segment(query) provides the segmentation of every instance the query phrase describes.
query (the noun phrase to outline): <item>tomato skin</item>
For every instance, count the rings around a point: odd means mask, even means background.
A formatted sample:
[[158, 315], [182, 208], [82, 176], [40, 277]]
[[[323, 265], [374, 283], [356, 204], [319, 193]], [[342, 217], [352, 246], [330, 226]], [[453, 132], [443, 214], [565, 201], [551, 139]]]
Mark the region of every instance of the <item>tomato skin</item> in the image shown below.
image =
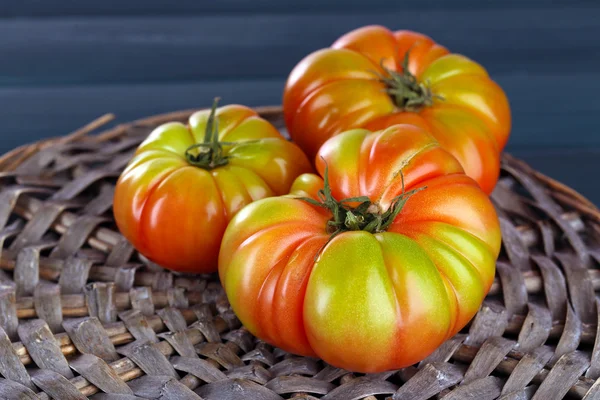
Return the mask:
[[[500, 154], [507, 142], [511, 127], [510, 107], [504, 92], [489, 76], [482, 66], [464, 56], [452, 53], [425, 35], [409, 31], [393, 32], [381, 26], [366, 26], [350, 32], [338, 39], [330, 48], [318, 50], [301, 60], [291, 73], [284, 88], [283, 103], [285, 122], [293, 140], [313, 159], [322, 144], [329, 138], [344, 131], [361, 127], [371, 130], [379, 130], [395, 124], [408, 123], [415, 120], [439, 140], [446, 149], [460, 161], [467, 174], [476, 180], [485, 193], [491, 193], [498, 179]], [[409, 50], [408, 69], [420, 83], [428, 84], [432, 92], [443, 99], [435, 98], [432, 106], [425, 106], [413, 112], [398, 108], [391, 96], [385, 92], [386, 86], [378, 80], [378, 75], [387, 75], [382, 66], [394, 72], [402, 72], [402, 61]]]
[[232, 307], [246, 328], [258, 337], [289, 352], [309, 356], [317, 356], [334, 366], [360, 372], [376, 372], [405, 367], [423, 359], [447, 339], [457, 333], [475, 314], [493, 282], [496, 259], [500, 250], [500, 227], [493, 205], [473, 179], [465, 175], [458, 161], [439, 145], [431, 135], [414, 125], [395, 125], [383, 131], [372, 133], [363, 129], [348, 131], [329, 139], [317, 154], [317, 170], [322, 177], [327, 165], [329, 184], [336, 200], [365, 195], [384, 212], [401, 192], [403, 175], [405, 191], [426, 187], [411, 196], [385, 232], [345, 231], [332, 238], [326, 227], [333, 215], [328, 209], [311, 204], [301, 197], [316, 199], [318, 190], [323, 188], [323, 178], [313, 174], [300, 175], [292, 186], [290, 195], [264, 199], [246, 206], [232, 219], [224, 235], [219, 258], [219, 275]]
[[216, 109], [220, 141], [235, 143], [224, 147], [224, 152], [228, 157], [228, 164], [208, 170], [189, 164], [184, 152], [193, 144], [203, 142], [209, 111], [203, 110], [191, 115], [187, 126], [176, 121], [158, 126], [138, 148], [134, 156], [118, 180], [115, 191], [113, 209], [116, 222], [121, 232], [140, 253], [163, 267], [177, 271], [199, 273], [216, 271], [222, 235], [228, 222], [240, 209], [249, 203], [266, 197], [285, 194], [297, 176], [312, 170], [307, 158], [297, 146], [285, 140], [275, 128], [251, 109], [240, 105], [230, 105]]

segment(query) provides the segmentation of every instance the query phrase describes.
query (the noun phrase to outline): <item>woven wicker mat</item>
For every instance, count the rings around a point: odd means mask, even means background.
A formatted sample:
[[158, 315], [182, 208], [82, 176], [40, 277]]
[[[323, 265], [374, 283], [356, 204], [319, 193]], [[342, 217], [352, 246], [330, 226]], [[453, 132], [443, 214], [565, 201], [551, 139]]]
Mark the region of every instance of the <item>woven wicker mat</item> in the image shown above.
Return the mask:
[[[540, 174], [511, 156], [504, 156], [502, 177], [493, 198], [500, 216], [504, 242], [493, 289], [471, 324], [420, 364], [397, 371], [366, 375], [355, 374], [326, 365], [322, 361], [288, 354], [259, 341], [240, 326], [215, 275], [177, 276], [144, 261], [116, 230], [110, 210], [115, 181], [137, 145], [156, 125], [171, 120], [185, 120], [190, 113], [185, 111], [120, 125], [97, 135], [87, 135], [111, 118], [105, 116], [70, 135], [17, 149], [0, 159], [0, 372], [0, 398], [5, 399], [156, 399], [371, 399], [559, 399], [564, 397], [600, 399], [600, 337], [597, 332], [598, 310], [595, 289], [600, 287], [599, 252], [600, 213], [590, 202], [572, 190]], [[261, 114], [282, 128], [280, 108], [261, 108]]]

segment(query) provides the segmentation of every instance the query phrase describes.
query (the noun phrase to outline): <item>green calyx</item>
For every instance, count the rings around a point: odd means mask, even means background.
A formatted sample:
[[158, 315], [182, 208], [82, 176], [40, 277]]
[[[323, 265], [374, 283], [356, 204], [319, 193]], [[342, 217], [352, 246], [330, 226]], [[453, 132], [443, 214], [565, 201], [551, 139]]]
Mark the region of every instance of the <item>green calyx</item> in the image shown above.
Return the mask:
[[211, 110], [207, 123], [203, 143], [197, 143], [190, 146], [186, 149], [185, 154], [188, 163], [203, 169], [210, 170], [228, 164], [228, 157], [223, 154], [223, 145], [231, 145], [232, 143], [219, 141], [218, 126], [218, 122], [215, 118], [216, 109], [220, 98], [215, 98]]
[[402, 72], [400, 73], [389, 69], [383, 66], [383, 60], [380, 67], [385, 71], [385, 75], [374, 71], [374, 74], [378, 77], [379, 81], [385, 85], [385, 90], [394, 101], [397, 108], [403, 111], [418, 111], [422, 108], [432, 106], [435, 99], [443, 100], [443, 97], [432, 93], [430, 86], [428, 82], [418, 82], [417, 78], [410, 72], [408, 67], [409, 51], [407, 51], [402, 62]]
[[[301, 197], [301, 199], [311, 204], [330, 210], [333, 216], [327, 223], [327, 231], [332, 234], [331, 238], [343, 232], [360, 230], [372, 233], [377, 233], [385, 231], [394, 221], [410, 197], [419, 191], [425, 189], [425, 187], [415, 189], [408, 192], [404, 191], [404, 179], [401, 171], [400, 174], [402, 181], [402, 193], [394, 198], [390, 206], [387, 210], [383, 211], [378, 203], [374, 203], [366, 196], [347, 198], [339, 201], [335, 199], [332, 194], [328, 179], [328, 167], [326, 163], [324, 177], [324, 188], [318, 192], [319, 201], [311, 198]], [[357, 203], [358, 201], [359, 205], [354, 207], [349, 206], [348, 203]]]

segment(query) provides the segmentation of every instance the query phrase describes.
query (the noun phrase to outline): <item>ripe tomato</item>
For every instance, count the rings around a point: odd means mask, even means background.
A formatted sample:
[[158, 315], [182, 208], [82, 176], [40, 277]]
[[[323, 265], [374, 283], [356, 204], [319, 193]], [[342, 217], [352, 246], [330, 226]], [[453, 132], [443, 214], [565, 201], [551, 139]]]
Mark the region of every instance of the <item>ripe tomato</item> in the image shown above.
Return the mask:
[[488, 75], [483, 67], [462, 55], [454, 54], [424, 35], [408, 31], [392, 32], [382, 26], [367, 26], [348, 33], [337, 40], [330, 48], [317, 51], [304, 58], [291, 72], [284, 91], [283, 104], [286, 124], [292, 138], [310, 157], [314, 157], [320, 146], [330, 137], [346, 130], [362, 127], [377, 131], [393, 124], [410, 123], [426, 129], [452, 154], [460, 161], [467, 174], [476, 180], [486, 193], [491, 193], [499, 176], [500, 153], [508, 139], [511, 123], [509, 104], [504, 92]]
[[293, 180], [299, 175], [312, 170], [308, 159], [298, 147], [281, 136], [277, 129], [251, 109], [238, 105], [230, 105], [216, 109], [216, 101], [212, 111], [205, 110], [194, 113], [190, 118], [187, 126], [176, 121], [158, 126], [139, 147], [135, 155], [118, 180], [114, 197], [114, 216], [119, 229], [140, 253], [162, 266], [176, 271], [200, 273], [216, 271], [219, 248], [223, 233], [229, 221], [243, 206], [262, 198], [288, 193]]
[[345, 132], [328, 140], [318, 154], [317, 167], [327, 184], [317, 175], [305, 174], [296, 179], [290, 195], [260, 200], [244, 208], [233, 218], [224, 235], [219, 260], [219, 274], [233, 309], [243, 323], [254, 335], [289, 352], [321, 358], [334, 366], [361, 372], [375, 372], [404, 367], [421, 360], [466, 325], [478, 310], [493, 281], [501, 238], [498, 218], [490, 201], [474, 180], [464, 174], [460, 164], [427, 133], [413, 125], [396, 125], [375, 134], [362, 129]]

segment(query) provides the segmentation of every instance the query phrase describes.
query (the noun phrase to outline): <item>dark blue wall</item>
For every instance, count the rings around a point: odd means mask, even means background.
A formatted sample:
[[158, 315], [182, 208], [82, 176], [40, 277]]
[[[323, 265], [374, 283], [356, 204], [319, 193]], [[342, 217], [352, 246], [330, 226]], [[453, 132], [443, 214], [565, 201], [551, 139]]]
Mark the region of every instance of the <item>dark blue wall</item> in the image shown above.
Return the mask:
[[514, 128], [508, 150], [545, 172], [576, 188], [600, 204], [600, 191], [588, 178], [600, 168], [600, 133], [600, 0], [419, 0], [306, 0], [302, 1], [262, 0], [182, 0], [178, 1], [130, 0], [83, 1], [79, 0], [0, 0], [0, 120], [3, 131], [0, 135], [0, 152], [43, 137], [63, 135], [105, 112], [115, 112], [122, 121], [177, 109], [208, 106], [214, 96], [220, 95], [225, 103], [243, 103], [249, 105], [279, 104], [286, 74], [303, 56], [316, 49], [327, 46], [341, 34], [362, 25], [374, 23], [425, 32], [455, 52], [462, 53], [481, 62], [508, 93], [513, 108]]

